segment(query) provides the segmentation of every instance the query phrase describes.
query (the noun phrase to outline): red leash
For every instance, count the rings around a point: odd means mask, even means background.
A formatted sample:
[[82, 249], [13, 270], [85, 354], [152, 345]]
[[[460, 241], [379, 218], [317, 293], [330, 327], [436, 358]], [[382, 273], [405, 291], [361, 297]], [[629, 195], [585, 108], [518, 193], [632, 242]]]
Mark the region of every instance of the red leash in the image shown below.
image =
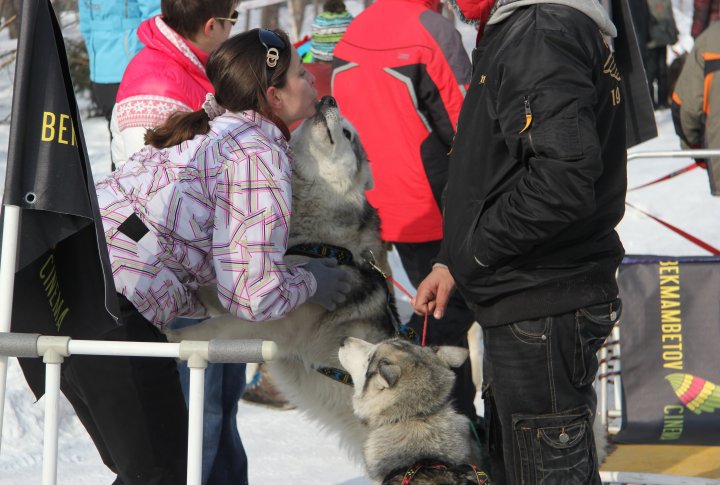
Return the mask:
[[[414, 300], [414, 296], [409, 293], [401, 284], [390, 275], [381, 272], [385, 278], [403, 292], [407, 296], [412, 300]], [[424, 321], [421, 342], [421, 346], [424, 347], [426, 342], [426, 338], [428, 322], [428, 314], [426, 313], [424, 317]], [[376, 267], [378, 270], [380, 269]]]
[[720, 250], [676, 227], [642, 210], [627, 202], [626, 205], [634, 209], [644, 215], [654, 220], [700, 247], [716, 256], [720, 256]]
[[[374, 254], [370, 250], [370, 258], [365, 258], [367, 262], [387, 280], [390, 282], [412, 300], [416, 299], [411, 293], [389, 274], [387, 274], [380, 268], [375, 264]], [[425, 314], [421, 342], [421, 346], [425, 347], [428, 322], [428, 316], [429, 315]]]
[[627, 192], [633, 191], [665, 181], [674, 177], [690, 171], [699, 167], [694, 161], [693, 163], [657, 179], [647, 183], [628, 189]]
[[[670, 224], [657, 217], [650, 214], [642, 210], [626, 201], [625, 204], [669, 229], [707, 251], [716, 256], [720, 256], [720, 250], [697, 238], [682, 230], [677, 227]], [[627, 192], [636, 190], [665, 181], [674, 177], [690, 171], [698, 167], [697, 163], [693, 162], [693, 163], [650, 182], [628, 189]]]

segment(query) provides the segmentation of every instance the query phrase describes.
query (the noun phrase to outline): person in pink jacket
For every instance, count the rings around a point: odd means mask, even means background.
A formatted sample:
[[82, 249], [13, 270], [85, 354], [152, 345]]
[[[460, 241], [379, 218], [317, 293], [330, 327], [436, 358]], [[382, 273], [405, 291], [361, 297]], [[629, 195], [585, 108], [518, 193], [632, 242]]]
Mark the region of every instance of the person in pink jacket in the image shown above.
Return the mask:
[[[113, 170], [145, 145], [144, 136], [147, 129], [157, 127], [176, 111], [186, 112], [200, 109], [207, 93], [214, 91], [204, 69], [210, 52], [227, 39], [239, 15], [235, 10], [239, 0], [221, 0], [210, 2], [203, 0], [163, 0], [157, 2], [162, 14], [141, 23], [137, 31], [142, 48], [129, 64], [122, 77], [111, 119]], [[208, 365], [205, 375], [205, 391], [202, 484], [233, 485], [247, 481], [247, 460], [236, 424], [237, 404], [245, 389], [245, 363], [216, 363]], [[185, 396], [189, 396], [189, 370], [185, 361], [178, 361], [178, 369]], [[196, 319], [181, 318], [172, 323], [176, 327], [198, 323]]]
[[[291, 168], [293, 157], [288, 145], [290, 123], [315, 114], [314, 78], [304, 68], [285, 33], [255, 29], [226, 40], [208, 59], [207, 70], [215, 95], [208, 93], [199, 111], [173, 114], [164, 124], [146, 134], [149, 145], [133, 155], [123, 166], [95, 185], [114, 279], [119, 296], [123, 325], [100, 337], [104, 340], [166, 341], [158, 329], [178, 316], [202, 316], [205, 310], [196, 293], [201, 286], [216, 285], [220, 302], [234, 315], [257, 321], [280, 318], [308, 299], [330, 310], [344, 300], [349, 288], [345, 273], [328, 259], [316, 259], [299, 268], [287, 268], [283, 262], [291, 215]], [[83, 412], [84, 422], [106, 464], [119, 475], [117, 483], [143, 485], [185, 483], [187, 418], [174, 359], [139, 359], [87, 356], [82, 363], [65, 373], [77, 396], [72, 405]]]
[[214, 92], [205, 72], [205, 65], [211, 52], [227, 39], [238, 16], [236, 9], [239, 0], [218, 0], [210, 2], [202, 0], [161, 0], [161, 15], [153, 17], [143, 22], [136, 33], [144, 47], [131, 61], [125, 71], [120, 84], [111, 120], [113, 164], [119, 166], [144, 145], [145, 130], [161, 125], [171, 114], [179, 111], [188, 112], [200, 109], [207, 92]]

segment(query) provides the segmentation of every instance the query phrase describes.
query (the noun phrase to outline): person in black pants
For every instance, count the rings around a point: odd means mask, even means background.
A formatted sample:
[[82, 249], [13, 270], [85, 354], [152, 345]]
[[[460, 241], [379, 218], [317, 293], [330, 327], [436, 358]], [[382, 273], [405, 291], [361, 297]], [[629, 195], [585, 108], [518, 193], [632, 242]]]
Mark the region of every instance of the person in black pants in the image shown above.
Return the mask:
[[[155, 341], [164, 340], [148, 323], [162, 329], [178, 318], [206, 318], [207, 311], [198, 294], [199, 287], [210, 286], [230, 314], [259, 323], [286, 315], [309, 300], [332, 312], [350, 290], [347, 273], [329, 258], [315, 259], [296, 269], [285, 265], [291, 207], [289, 128], [293, 122], [316, 115], [314, 77], [303, 69], [298, 55], [284, 32], [257, 28], [228, 38], [234, 15], [235, 1], [220, 10], [208, 21], [222, 41], [209, 57], [205, 67], [215, 95], [207, 92], [201, 110], [176, 114], [145, 135], [149, 146], [134, 155], [115, 172], [95, 185], [116, 291], [126, 296], [126, 326], [108, 337]], [[185, 460], [184, 402], [175, 363], [168, 360], [136, 363], [120, 361], [122, 371], [117, 376], [113, 367], [96, 371], [95, 360], [74, 369], [79, 378], [70, 378], [77, 402], [95, 440], [111, 467], [117, 469], [123, 484], [145, 485], [160, 483], [185, 483], [181, 475]], [[242, 447], [236, 428], [237, 394], [224, 392], [232, 382], [222, 381], [222, 427], [239, 439], [217, 438], [223, 447], [211, 464], [204, 460], [203, 467], [213, 473], [206, 482], [213, 485], [246, 485], [246, 467], [238, 466], [242, 457], [236, 453], [232, 467], [224, 465], [229, 446]], [[121, 382], [123, 391], [136, 380], [139, 389], [128, 389], [129, 398], [110, 383]], [[132, 414], [115, 425], [111, 419], [124, 413], [126, 406]], [[263, 214], [263, 221], [251, 228], [252, 214]], [[252, 254], [239, 249], [251, 240]], [[257, 183], [257, 171], [261, 171], [264, 182]], [[93, 377], [99, 382], [96, 389], [90, 384]], [[261, 168], [274, 165], [270, 173]], [[227, 477], [235, 470], [239, 476]]]
[[[175, 485], [186, 482], [188, 416], [175, 360], [171, 358], [152, 358], [93, 356], [69, 356], [65, 363], [60, 386], [93, 441], [105, 465], [118, 475], [113, 485], [134, 484]], [[151, 342], [167, 342], [165, 336], [152, 324], [146, 320], [124, 296], [118, 294], [123, 324], [99, 336], [100, 340]]]
[[[488, 0], [485, 14], [460, 7], [466, 18], [479, 19], [481, 35], [474, 53], [473, 74], [460, 115], [450, 158], [443, 217], [443, 241], [431, 274], [419, 285], [413, 308], [421, 315], [431, 313], [442, 318], [453, 290], [457, 287], [483, 329], [486, 380], [483, 384], [490, 470], [493, 484], [601, 484], [593, 427], [597, 400], [593, 386], [598, 366], [596, 353], [622, 314], [615, 274], [625, 252], [615, 228], [624, 215], [627, 180], [627, 147], [648, 135], [634, 129], [655, 121], [649, 106], [626, 107], [646, 90], [644, 74], [636, 65], [640, 55], [627, 9], [613, 9], [619, 29], [598, 1], [548, 3], [543, 1], [511, 2]], [[607, 37], [618, 37], [612, 49]]]

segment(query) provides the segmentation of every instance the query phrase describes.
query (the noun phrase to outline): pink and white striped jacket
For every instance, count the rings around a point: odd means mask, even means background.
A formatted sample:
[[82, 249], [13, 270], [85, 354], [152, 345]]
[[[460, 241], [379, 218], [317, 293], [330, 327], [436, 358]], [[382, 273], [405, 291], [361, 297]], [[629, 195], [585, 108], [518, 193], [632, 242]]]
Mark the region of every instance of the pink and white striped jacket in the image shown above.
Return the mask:
[[[282, 317], [308, 299], [316, 290], [316, 281], [310, 273], [300, 268], [292, 269], [285, 266], [283, 257], [287, 247], [291, 209], [291, 171], [292, 153], [280, 130], [267, 119], [252, 111], [227, 113], [212, 120], [210, 132], [176, 146], [160, 150], [147, 146], [131, 157], [122, 168], [96, 184], [96, 188], [117, 292], [124, 294], [148, 320], [161, 327], [178, 316], [201, 317], [207, 313], [195, 294], [200, 286], [216, 283], [220, 302], [231, 313], [244, 319], [258, 321]], [[138, 215], [149, 231], [137, 242], [117, 229], [133, 213]]]

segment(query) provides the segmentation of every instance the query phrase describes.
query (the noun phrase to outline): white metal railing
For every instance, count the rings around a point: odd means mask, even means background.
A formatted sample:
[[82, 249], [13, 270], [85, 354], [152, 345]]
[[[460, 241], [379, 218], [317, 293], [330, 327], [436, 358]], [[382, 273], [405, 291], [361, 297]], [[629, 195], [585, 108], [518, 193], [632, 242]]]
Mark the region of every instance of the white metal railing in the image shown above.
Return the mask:
[[628, 161], [641, 158], [716, 158], [720, 157], [720, 149], [693, 149], [691, 150], [657, 151], [651, 151], [643, 152], [645, 151], [630, 152], [626, 155]]
[[[3, 228], [2, 245], [0, 255], [0, 332], [9, 332], [11, 327], [12, 309], [14, 290], [14, 281], [17, 261], [20, 218], [20, 207], [11, 205], [2, 206], [3, 214]], [[0, 353], [0, 452], [1, 450], [5, 399], [7, 379], [7, 369], [8, 357]]]
[[0, 353], [7, 362], [7, 356], [31, 358], [42, 357], [46, 367], [42, 485], [55, 485], [57, 478], [58, 441], [58, 411], [61, 365], [65, 357], [72, 355], [125, 356], [136, 357], [167, 357], [187, 360], [190, 371], [187, 472], [187, 485], [197, 485], [201, 484], [204, 393], [204, 373], [208, 362], [237, 363], [260, 362], [271, 360], [277, 354], [277, 346], [273, 341], [246, 340], [183, 341], [178, 343], [80, 340], [59, 336], [43, 336], [35, 334], [0, 332]]

